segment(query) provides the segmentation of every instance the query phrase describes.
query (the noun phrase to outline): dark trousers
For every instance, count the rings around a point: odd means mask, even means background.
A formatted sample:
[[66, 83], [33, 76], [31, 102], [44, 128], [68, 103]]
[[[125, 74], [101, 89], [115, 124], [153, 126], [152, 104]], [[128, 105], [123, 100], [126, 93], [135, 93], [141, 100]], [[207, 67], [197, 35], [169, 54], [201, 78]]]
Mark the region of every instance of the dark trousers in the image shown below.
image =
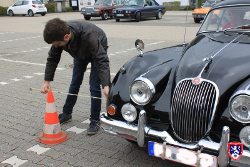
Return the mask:
[[[95, 64], [92, 59], [83, 61], [78, 59], [74, 59], [74, 63], [72, 79], [69, 89], [69, 93], [72, 94], [78, 94], [81, 85], [84, 77], [84, 74], [86, 70], [88, 63], [91, 63], [91, 69], [89, 81], [90, 89], [90, 94], [91, 96], [101, 98], [101, 86], [100, 88], [101, 83], [100, 79], [99, 74], [95, 65]], [[90, 120], [99, 120], [100, 113], [101, 109], [101, 99], [93, 98], [91, 98], [91, 109]], [[78, 96], [72, 95], [68, 95], [65, 102], [63, 109], [63, 113], [70, 114], [72, 113], [74, 105], [75, 105]]]

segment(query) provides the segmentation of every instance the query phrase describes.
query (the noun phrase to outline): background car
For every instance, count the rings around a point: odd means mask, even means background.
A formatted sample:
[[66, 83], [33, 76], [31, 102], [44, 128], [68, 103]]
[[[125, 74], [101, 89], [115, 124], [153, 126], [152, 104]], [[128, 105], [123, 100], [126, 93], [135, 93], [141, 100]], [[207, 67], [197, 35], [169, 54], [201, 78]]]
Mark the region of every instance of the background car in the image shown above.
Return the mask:
[[100, 17], [104, 20], [107, 20], [109, 17], [112, 18], [112, 10], [123, 6], [123, 2], [125, 1], [117, 0], [99, 0], [92, 6], [83, 7], [81, 10], [83, 12], [81, 12], [84, 16], [85, 20], [90, 20], [92, 16], [93, 17]]
[[47, 9], [43, 3], [39, 0], [19, 0], [7, 9], [7, 13], [9, 16], [20, 15], [24, 16], [28, 14], [30, 16], [34, 16], [34, 14], [42, 14], [40, 15], [45, 16], [47, 12]]
[[[148, 147], [148, 154], [154, 156], [193, 166], [229, 166], [229, 164], [237, 166], [249, 166], [250, 162], [250, 72], [249, 60], [250, 54], [250, 4], [249, 0], [227, 0], [219, 3], [210, 10], [198, 31], [195, 38], [190, 42], [143, 53], [144, 44], [142, 40], [136, 40], [135, 45], [140, 53], [124, 64], [117, 73], [111, 84], [107, 105], [107, 113], [101, 115], [100, 119], [102, 128], [109, 133], [123, 138], [142, 147]], [[233, 148], [238, 148], [235, 154]], [[239, 146], [231, 145], [235, 143]]]
[[120, 21], [120, 19], [134, 19], [138, 22], [143, 18], [156, 17], [156, 19], [161, 19], [162, 17], [165, 13], [166, 12], [165, 7], [164, 5], [160, 5], [154, 0], [129, 0], [124, 2], [124, 7], [113, 10], [113, 15], [116, 20], [116, 21]]
[[192, 15], [194, 19], [195, 24], [196, 23], [200, 23], [201, 20], [203, 20], [205, 16], [211, 8], [211, 7], [219, 2], [221, 2], [221, 0], [207, 0], [203, 5], [201, 8], [194, 9]]

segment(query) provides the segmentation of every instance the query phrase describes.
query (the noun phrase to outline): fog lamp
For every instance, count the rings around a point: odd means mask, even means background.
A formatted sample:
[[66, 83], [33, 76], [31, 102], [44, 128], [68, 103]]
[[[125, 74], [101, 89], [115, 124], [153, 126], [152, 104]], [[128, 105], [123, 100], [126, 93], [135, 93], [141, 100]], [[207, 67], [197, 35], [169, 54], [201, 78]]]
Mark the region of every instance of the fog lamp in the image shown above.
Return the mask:
[[240, 95], [234, 97], [230, 99], [229, 105], [229, 109], [230, 113], [231, 114], [233, 118], [242, 123], [249, 123], [250, 121], [250, 96], [244, 94], [240, 94]]
[[132, 104], [128, 103], [127, 103], [123, 105], [121, 109], [121, 113], [124, 119], [129, 122], [133, 122], [136, 118], [137, 117], [137, 113], [136, 109]]
[[244, 145], [249, 148], [250, 148], [250, 126], [247, 126], [243, 128], [240, 132], [239, 137], [241, 141], [242, 144], [243, 142], [243, 146]]

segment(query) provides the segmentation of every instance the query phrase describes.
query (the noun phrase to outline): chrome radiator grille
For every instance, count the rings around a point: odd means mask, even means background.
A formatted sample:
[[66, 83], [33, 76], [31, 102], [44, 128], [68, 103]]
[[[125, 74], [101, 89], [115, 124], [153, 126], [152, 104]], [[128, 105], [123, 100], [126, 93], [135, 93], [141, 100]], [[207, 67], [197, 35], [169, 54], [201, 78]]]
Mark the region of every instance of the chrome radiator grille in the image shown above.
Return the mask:
[[85, 8], [85, 12], [88, 13], [90, 13], [94, 11], [94, 8]]
[[218, 90], [217, 85], [210, 81], [200, 79], [200, 83], [193, 84], [193, 79], [185, 79], [178, 83], [174, 91], [172, 101], [171, 109], [172, 115], [171, 114], [172, 124], [173, 128], [178, 138], [185, 142], [192, 142], [200, 140], [210, 129], [217, 103], [218, 99]]

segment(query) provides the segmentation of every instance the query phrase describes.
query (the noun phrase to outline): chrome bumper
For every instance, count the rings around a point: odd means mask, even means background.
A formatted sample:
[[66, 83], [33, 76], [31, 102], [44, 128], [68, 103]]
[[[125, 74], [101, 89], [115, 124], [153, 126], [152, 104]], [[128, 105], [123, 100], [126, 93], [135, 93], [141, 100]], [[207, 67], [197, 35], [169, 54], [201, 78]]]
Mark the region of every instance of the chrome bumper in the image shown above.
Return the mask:
[[[189, 149], [200, 149], [201, 147], [219, 152], [218, 161], [219, 165], [223, 167], [225, 166], [229, 166], [229, 158], [227, 150], [228, 150], [228, 145], [230, 133], [230, 131], [229, 127], [225, 126], [223, 127], [221, 140], [220, 144], [215, 142], [202, 139], [198, 143], [194, 144], [184, 144], [174, 140], [167, 131], [159, 131], [151, 129], [151, 127], [146, 126], [146, 113], [143, 109], [139, 115], [138, 125], [132, 124], [127, 122], [115, 120], [107, 117], [105, 115], [101, 115], [100, 117], [101, 125], [102, 129], [107, 132], [127, 139], [137, 141], [137, 142], [140, 147], [144, 147], [146, 143], [145, 142], [145, 137], [146, 135], [160, 138], [168, 144]], [[243, 153], [242, 158], [245, 157], [250, 160], [250, 151], [248, 150], [244, 150]]]

